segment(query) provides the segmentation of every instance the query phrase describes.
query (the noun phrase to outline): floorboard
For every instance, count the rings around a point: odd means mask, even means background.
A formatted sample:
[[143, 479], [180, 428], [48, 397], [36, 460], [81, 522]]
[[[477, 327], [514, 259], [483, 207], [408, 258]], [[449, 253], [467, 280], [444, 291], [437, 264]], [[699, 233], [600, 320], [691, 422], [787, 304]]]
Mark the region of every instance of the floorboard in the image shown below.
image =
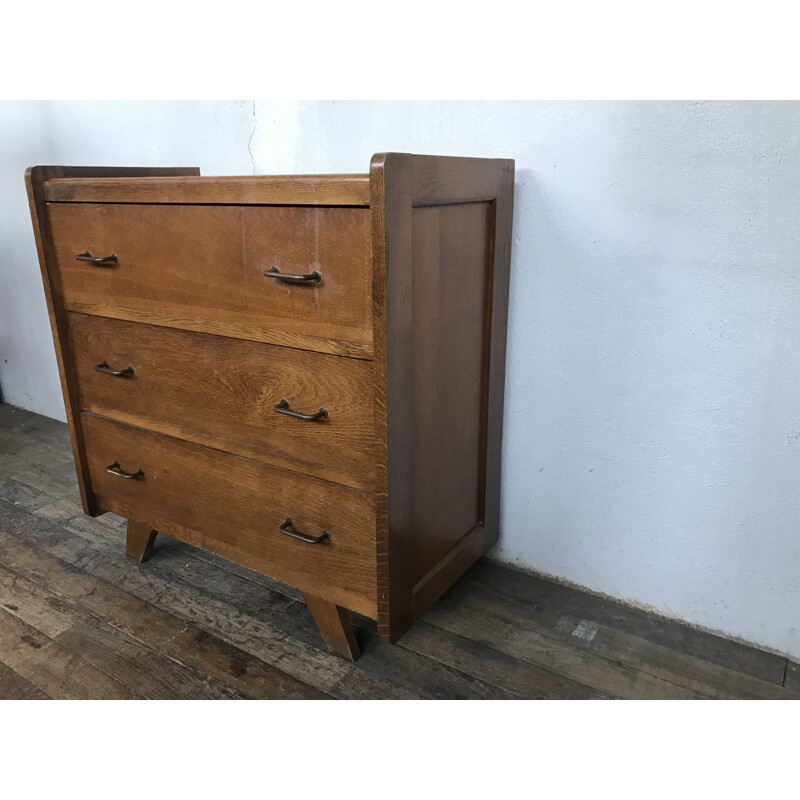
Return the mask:
[[725, 638], [713, 635], [683, 623], [640, 610], [579, 590], [482, 559], [464, 577], [464, 581], [473, 581], [514, 600], [539, 614], [540, 620], [548, 616], [554, 625], [564, 613], [586, 619], [633, 634], [681, 653], [693, 655], [707, 661], [774, 683], [781, 684], [785, 668], [786, 659], [775, 654]]
[[45, 693], [35, 687], [3, 662], [0, 660], [0, 700], [19, 700], [42, 699], [50, 699]]
[[616, 699], [799, 698], [800, 668], [783, 657], [482, 559], [394, 646], [377, 639], [374, 621], [353, 615], [363, 655], [354, 665], [328, 653], [298, 592], [265, 576], [160, 534], [152, 559], [141, 566], [125, 557], [125, 521], [109, 513], [93, 520], [82, 513], [66, 424], [0, 404], [0, 699], [90, 698], [171, 699]]

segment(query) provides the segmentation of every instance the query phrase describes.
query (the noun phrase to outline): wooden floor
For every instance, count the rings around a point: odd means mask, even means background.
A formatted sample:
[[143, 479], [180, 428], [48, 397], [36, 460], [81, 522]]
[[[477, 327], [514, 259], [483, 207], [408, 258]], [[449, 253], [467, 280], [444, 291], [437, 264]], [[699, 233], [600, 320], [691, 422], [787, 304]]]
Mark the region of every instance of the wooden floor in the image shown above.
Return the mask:
[[295, 590], [160, 534], [152, 560], [140, 566], [125, 557], [123, 520], [109, 513], [94, 520], [82, 514], [66, 425], [0, 404], [0, 698], [401, 698], [522, 699], [697, 698], [795, 698], [800, 696], [800, 669], [783, 658], [482, 560], [395, 646], [379, 641], [372, 621], [355, 616], [364, 653], [355, 665], [328, 654], [310, 616]]

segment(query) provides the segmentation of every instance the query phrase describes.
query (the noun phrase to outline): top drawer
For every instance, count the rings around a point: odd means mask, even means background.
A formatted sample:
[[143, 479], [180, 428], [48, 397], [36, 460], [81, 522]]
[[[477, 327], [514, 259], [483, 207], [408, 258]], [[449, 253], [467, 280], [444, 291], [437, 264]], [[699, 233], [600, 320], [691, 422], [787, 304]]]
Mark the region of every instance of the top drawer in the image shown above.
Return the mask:
[[[65, 307], [69, 310], [365, 358], [372, 356], [370, 209], [364, 208], [269, 206], [232, 206], [50, 203], [48, 210]], [[274, 268], [287, 275], [319, 274], [319, 281], [293, 282], [263, 275]], [[88, 251], [94, 257], [116, 255], [117, 260], [100, 266], [75, 257]]]

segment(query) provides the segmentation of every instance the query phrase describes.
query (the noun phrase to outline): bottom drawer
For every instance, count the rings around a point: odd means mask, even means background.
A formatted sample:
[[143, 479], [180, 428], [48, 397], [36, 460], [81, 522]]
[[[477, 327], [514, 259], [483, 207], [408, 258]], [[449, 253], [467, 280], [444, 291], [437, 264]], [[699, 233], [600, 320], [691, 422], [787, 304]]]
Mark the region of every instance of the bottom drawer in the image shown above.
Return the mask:
[[[92, 487], [101, 508], [149, 525], [161, 531], [362, 614], [376, 618], [375, 500], [371, 494], [85, 413], [81, 417]], [[294, 524], [290, 529], [315, 538], [327, 531], [330, 536], [316, 545], [290, 537], [279, 529], [290, 518]], [[127, 479], [106, 471], [115, 461], [119, 465], [116, 472], [142, 473]]]

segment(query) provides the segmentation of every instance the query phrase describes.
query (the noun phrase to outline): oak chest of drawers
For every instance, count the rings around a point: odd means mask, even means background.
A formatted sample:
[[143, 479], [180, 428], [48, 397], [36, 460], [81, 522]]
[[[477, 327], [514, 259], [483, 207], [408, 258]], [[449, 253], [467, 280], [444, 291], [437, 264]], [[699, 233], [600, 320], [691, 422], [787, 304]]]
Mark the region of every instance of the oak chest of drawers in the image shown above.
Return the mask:
[[394, 642], [496, 540], [498, 533], [504, 371], [514, 167], [511, 160], [453, 158], [390, 153], [373, 156], [368, 175], [202, 178], [196, 169], [33, 167], [26, 180], [84, 509], [91, 516], [110, 510], [128, 519], [127, 554], [142, 561], [150, 555], [157, 530], [294, 585], [301, 591], [330, 649], [348, 658], [359, 655], [347, 609], [377, 620], [379, 636]]

